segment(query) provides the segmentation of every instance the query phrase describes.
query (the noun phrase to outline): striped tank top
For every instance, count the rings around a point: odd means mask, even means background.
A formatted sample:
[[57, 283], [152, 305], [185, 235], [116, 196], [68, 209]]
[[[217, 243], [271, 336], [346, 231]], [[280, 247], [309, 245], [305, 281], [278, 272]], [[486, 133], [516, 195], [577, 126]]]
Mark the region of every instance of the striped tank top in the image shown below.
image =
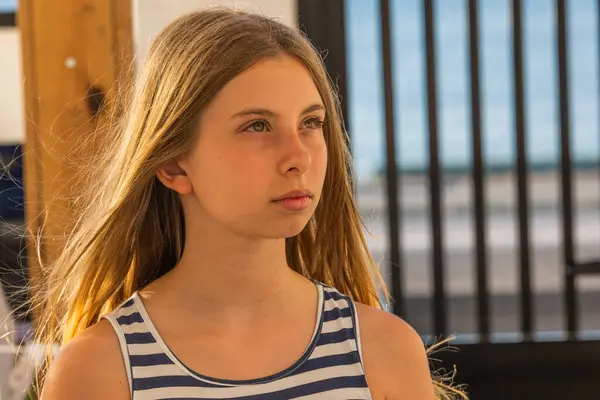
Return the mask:
[[254, 400], [313, 399], [342, 400], [372, 399], [367, 384], [362, 364], [358, 321], [355, 306], [352, 300], [329, 286], [316, 282], [319, 296], [317, 321], [311, 341], [304, 353], [292, 366], [272, 376], [250, 380], [227, 380], [208, 377], [186, 367], [170, 350], [161, 338], [149, 317], [140, 298], [137, 293], [110, 313], [104, 316], [112, 325], [119, 339], [133, 400], [180, 399], [221, 399]]

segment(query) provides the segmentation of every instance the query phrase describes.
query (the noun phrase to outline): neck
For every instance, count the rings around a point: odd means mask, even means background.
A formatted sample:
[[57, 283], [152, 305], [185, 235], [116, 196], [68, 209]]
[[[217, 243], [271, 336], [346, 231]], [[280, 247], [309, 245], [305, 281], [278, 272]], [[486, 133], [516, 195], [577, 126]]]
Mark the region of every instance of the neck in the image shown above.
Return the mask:
[[205, 229], [186, 229], [186, 241], [183, 255], [173, 270], [144, 289], [140, 295], [150, 303], [150, 308], [156, 307], [163, 310], [178, 310], [170, 318], [178, 319], [182, 325], [197, 332], [204, 329], [213, 332], [237, 332], [242, 335], [262, 324], [269, 324], [291, 314], [298, 318], [313, 319], [317, 303], [315, 284], [294, 271], [287, 265], [285, 239], [257, 240], [212, 228], [207, 230], [208, 224], [198, 224]]
[[214, 308], [246, 307], [278, 298], [285, 293], [293, 293], [303, 279], [288, 267], [286, 259], [285, 239], [253, 239], [227, 234], [216, 234], [214, 230], [186, 229], [185, 249], [180, 261], [172, 271], [164, 277], [167, 289], [190, 304], [204, 303]]

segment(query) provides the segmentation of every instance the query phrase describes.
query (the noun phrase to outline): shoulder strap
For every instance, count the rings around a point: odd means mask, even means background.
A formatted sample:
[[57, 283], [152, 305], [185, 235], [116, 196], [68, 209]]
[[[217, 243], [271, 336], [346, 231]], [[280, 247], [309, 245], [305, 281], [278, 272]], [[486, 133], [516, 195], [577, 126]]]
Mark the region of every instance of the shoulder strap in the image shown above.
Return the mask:
[[124, 333], [116, 319], [114, 314], [111, 313], [103, 316], [103, 317], [110, 322], [118, 338], [120, 346], [122, 357], [127, 375], [131, 396], [133, 399], [133, 389], [131, 368], [129, 355], [128, 348], [125, 337]]
[[145, 325], [142, 319], [134, 300], [135, 294], [125, 301], [114, 310], [102, 317], [110, 322], [118, 338], [125, 367], [128, 379], [131, 396], [133, 400], [134, 389], [133, 380], [133, 372], [131, 360], [131, 353], [130, 349], [131, 333], [132, 328], [139, 330], [141, 325]]
[[[359, 359], [361, 365], [363, 365], [362, 358], [362, 350], [358, 317], [354, 301], [348, 296], [341, 293], [336, 289], [330, 286], [324, 285], [324, 306], [325, 320], [334, 322], [339, 328], [343, 328], [345, 339], [352, 339], [356, 347]], [[340, 331], [338, 335], [342, 332]]]

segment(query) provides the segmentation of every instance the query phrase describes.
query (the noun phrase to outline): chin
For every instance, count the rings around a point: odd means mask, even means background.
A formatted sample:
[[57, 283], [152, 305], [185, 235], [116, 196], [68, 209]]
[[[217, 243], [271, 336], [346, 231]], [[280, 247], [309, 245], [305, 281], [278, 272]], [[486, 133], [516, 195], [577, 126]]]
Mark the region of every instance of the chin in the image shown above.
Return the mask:
[[272, 228], [276, 228], [272, 232], [274, 238], [288, 238], [296, 236], [300, 234], [304, 230], [308, 223], [309, 219], [305, 217], [303, 218], [291, 218], [280, 226]]

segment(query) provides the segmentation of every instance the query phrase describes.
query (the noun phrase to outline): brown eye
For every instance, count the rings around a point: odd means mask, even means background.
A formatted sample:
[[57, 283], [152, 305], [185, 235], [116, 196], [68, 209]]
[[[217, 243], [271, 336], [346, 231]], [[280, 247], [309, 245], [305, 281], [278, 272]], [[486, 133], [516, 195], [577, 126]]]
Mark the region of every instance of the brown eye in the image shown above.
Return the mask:
[[246, 131], [255, 132], [263, 132], [267, 130], [268, 128], [268, 124], [264, 121], [256, 121], [247, 126]]
[[311, 118], [307, 120], [304, 123], [305, 128], [310, 129], [319, 129], [323, 127], [323, 121], [318, 118]]

